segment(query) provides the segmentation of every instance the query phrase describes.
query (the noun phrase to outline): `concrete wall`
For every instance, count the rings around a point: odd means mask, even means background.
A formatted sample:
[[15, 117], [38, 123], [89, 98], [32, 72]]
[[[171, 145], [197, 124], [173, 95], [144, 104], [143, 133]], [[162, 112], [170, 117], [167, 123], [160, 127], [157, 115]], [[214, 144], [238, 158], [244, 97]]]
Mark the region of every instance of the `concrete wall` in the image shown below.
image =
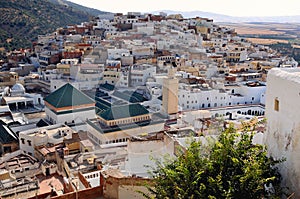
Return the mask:
[[84, 185], [88, 185], [88, 187], [95, 187], [100, 186], [100, 178], [101, 174], [99, 173], [101, 172], [99, 169], [98, 171], [90, 172], [91, 173], [86, 173], [82, 175], [87, 183]]
[[[82, 172], [78, 172], [78, 175], [79, 179], [84, 186], [86, 188], [90, 188], [91, 187], [89, 183], [86, 179], [81, 173]], [[99, 182], [100, 184], [100, 180], [99, 178]]]
[[156, 163], [155, 160], [159, 160], [163, 161], [163, 157], [168, 154], [170, 157], [174, 156], [174, 141], [170, 138], [167, 136], [162, 135], [161, 139], [133, 142], [135, 141], [129, 141], [127, 146], [128, 156], [125, 162], [125, 171], [129, 173], [130, 174], [135, 174], [136, 176], [147, 177], [149, 176], [149, 171], [153, 169], [152, 168], [156, 167]]
[[146, 190], [145, 185], [147, 184], [151, 184], [151, 180], [147, 179], [136, 178], [134, 177], [116, 178], [109, 176], [109, 177], [105, 179], [104, 178], [102, 183], [103, 185], [103, 194], [104, 198], [111, 199], [135, 198], [144, 198], [141, 194], [137, 193], [138, 190], [143, 192], [150, 193]]
[[150, 193], [145, 186], [141, 186], [127, 185], [120, 185], [118, 189], [118, 198], [123, 199], [127, 198], [127, 199], [131, 198], [138, 199], [143, 199], [145, 198], [141, 193], [137, 192], [140, 191], [147, 194], [151, 194]]
[[[101, 198], [103, 196], [103, 192], [101, 187], [96, 187], [94, 188], [89, 188], [81, 191], [68, 193], [64, 194], [60, 196], [56, 196], [50, 198], [52, 199], [83, 199], [87, 198], [88, 199], [97, 198]], [[42, 196], [37, 196], [29, 198], [30, 199], [42, 198], [46, 198], [46, 196], [44, 195]]]

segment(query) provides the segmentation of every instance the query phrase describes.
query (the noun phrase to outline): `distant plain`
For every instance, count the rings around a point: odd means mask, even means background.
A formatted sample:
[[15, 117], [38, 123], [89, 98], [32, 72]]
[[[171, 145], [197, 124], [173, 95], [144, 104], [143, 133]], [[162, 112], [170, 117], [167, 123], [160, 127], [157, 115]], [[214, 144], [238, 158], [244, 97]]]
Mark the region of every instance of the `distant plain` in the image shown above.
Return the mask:
[[253, 22], [255, 23], [219, 23], [221, 24], [235, 29], [238, 34], [246, 38], [250, 41], [254, 43], [267, 45], [271, 44], [284, 43], [286, 44], [289, 43], [293, 45], [299, 45], [300, 43], [300, 24], [292, 23], [266, 23], [262, 22], [258, 23]]

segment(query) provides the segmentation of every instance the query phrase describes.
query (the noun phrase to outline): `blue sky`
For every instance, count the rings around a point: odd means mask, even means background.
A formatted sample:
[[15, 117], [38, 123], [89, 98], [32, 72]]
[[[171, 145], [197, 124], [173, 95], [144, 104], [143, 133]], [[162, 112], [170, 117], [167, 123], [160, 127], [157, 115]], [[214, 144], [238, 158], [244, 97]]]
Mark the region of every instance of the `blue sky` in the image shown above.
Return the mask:
[[134, 11], [147, 12], [161, 10], [188, 11], [194, 11], [196, 10], [234, 16], [275, 16], [296, 15], [300, 15], [300, 0], [246, 0], [192, 0], [146, 0], [70, 0], [70, 1], [89, 7], [95, 8], [103, 11], [116, 12], [126, 13], [129, 11]]

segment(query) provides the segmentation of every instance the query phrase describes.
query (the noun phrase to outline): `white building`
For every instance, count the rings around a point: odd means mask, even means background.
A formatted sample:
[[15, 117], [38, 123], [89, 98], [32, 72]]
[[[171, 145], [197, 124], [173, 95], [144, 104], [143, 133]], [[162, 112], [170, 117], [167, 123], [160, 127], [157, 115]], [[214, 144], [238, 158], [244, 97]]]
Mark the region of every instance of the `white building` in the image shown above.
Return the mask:
[[111, 22], [107, 19], [101, 19], [97, 21], [97, 25], [93, 26], [94, 31], [96, 29], [104, 29], [106, 31], [111, 31], [109, 32], [116, 31], [117, 31], [117, 28], [113, 26]]
[[45, 145], [49, 143], [55, 145], [62, 143], [64, 139], [71, 139], [72, 137], [73, 130], [69, 127], [62, 124], [55, 124], [57, 125], [53, 125], [45, 127], [31, 129], [19, 132], [19, 145], [21, 150], [30, 155], [34, 155], [34, 151], [36, 146], [38, 146]]
[[136, 23], [134, 28], [136, 27], [137, 31], [137, 33], [149, 35], [153, 35], [155, 29], [154, 28], [154, 24], [152, 23], [147, 22], [149, 23]]
[[109, 60], [114, 60], [121, 59], [123, 57], [128, 56], [130, 55], [130, 51], [127, 49], [107, 49], [108, 57]]
[[104, 67], [98, 64], [82, 63], [83, 64], [78, 64], [70, 66], [70, 78], [72, 79], [52, 78], [50, 81], [50, 89], [53, 93], [53, 91], [67, 83], [71, 83], [72, 85], [80, 90], [91, 90], [97, 88], [99, 84], [102, 79], [102, 72], [104, 71]]
[[131, 86], [133, 87], [145, 85], [147, 81], [147, 79], [156, 75], [156, 66], [148, 64], [144, 64], [138, 65], [137, 64], [130, 67], [129, 77], [130, 85]]
[[19, 111], [26, 112], [34, 111], [34, 109], [39, 109], [44, 105], [44, 101], [42, 96], [40, 95], [42, 94], [36, 94], [26, 93], [24, 88], [22, 84], [18, 83], [15, 84], [15, 85], [11, 87], [12, 88], [7, 87], [4, 89], [3, 96], [1, 100], [1, 104], [4, 105], [8, 105], [11, 111]]
[[300, 105], [299, 101], [300, 95], [299, 88], [300, 90], [300, 69], [296, 68], [290, 69], [283, 69], [275, 68], [269, 71], [267, 81], [266, 106], [267, 130], [265, 137], [265, 144], [267, 145], [270, 156], [277, 158], [287, 158], [284, 162], [279, 165], [280, 171], [283, 177], [282, 185], [290, 187], [290, 192], [295, 192], [295, 198], [300, 198], [300, 160], [299, 156], [300, 144], [300, 138], [299, 134], [300, 126]]
[[261, 83], [258, 83], [254, 85], [245, 83], [241, 85], [228, 85], [221, 89], [215, 89], [211, 88], [208, 84], [196, 85], [190, 85], [182, 83], [179, 86], [179, 94], [178, 92], [179, 105], [181, 108], [181, 110], [194, 110], [206, 108], [233, 106], [236, 105], [244, 105], [259, 104], [261, 103], [261, 99], [265, 92], [266, 86]]

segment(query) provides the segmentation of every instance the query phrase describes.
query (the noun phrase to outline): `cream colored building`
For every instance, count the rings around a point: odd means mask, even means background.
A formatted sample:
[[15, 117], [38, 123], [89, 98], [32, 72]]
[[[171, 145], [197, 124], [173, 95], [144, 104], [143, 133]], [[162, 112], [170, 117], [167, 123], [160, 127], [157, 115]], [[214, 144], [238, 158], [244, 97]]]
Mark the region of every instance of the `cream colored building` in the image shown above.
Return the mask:
[[162, 105], [163, 103], [163, 109], [165, 113], [170, 114], [176, 114], [178, 111], [178, 80], [179, 79], [175, 78], [175, 69], [170, 69], [169, 71], [168, 78], [165, 78], [163, 81], [163, 100]]
[[106, 83], [114, 85], [118, 82], [121, 76], [121, 63], [120, 61], [108, 60], [107, 59], [105, 68], [103, 72], [103, 83]]

